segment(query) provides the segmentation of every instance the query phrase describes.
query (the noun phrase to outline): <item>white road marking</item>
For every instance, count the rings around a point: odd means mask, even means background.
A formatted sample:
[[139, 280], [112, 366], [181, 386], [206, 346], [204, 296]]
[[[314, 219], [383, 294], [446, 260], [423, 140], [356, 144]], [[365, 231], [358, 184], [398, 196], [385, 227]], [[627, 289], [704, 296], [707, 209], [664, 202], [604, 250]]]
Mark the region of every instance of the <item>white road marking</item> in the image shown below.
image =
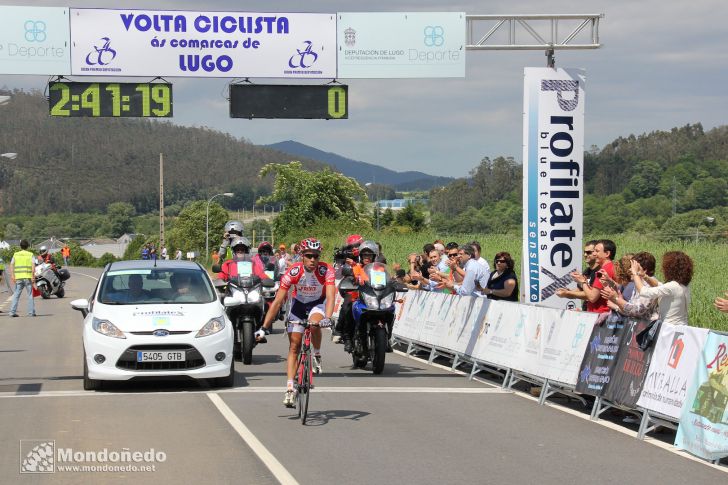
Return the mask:
[[[378, 394], [397, 393], [448, 394], [512, 394], [514, 391], [497, 388], [440, 388], [418, 387], [317, 387], [313, 388], [316, 393], [374, 393]], [[0, 399], [17, 398], [50, 397], [94, 397], [134, 395], [158, 395], [178, 396], [182, 394], [210, 394], [209, 388], [191, 391], [165, 391], [104, 392], [100, 392], [73, 390], [69, 390], [30, 392], [0, 392]], [[251, 393], [282, 393], [282, 386], [266, 386], [262, 387], [250, 387], [236, 388], [214, 391], [220, 394]]]
[[72, 274], [80, 275], [81, 276], [85, 276], [98, 281], [99, 278], [95, 276], [90, 275], [83, 273], [75, 271], [68, 271]]
[[207, 393], [207, 395], [223, 416], [270, 471], [281, 484], [288, 485], [296, 485], [299, 483], [295, 479], [275, 457], [257, 438], [233, 412], [216, 393]]

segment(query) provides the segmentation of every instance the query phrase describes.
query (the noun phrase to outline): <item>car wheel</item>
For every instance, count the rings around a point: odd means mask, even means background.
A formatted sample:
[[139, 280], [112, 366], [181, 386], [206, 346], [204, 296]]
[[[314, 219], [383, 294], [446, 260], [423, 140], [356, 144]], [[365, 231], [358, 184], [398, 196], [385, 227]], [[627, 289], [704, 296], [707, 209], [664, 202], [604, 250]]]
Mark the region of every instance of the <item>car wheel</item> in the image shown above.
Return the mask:
[[83, 376], [83, 386], [84, 390], [100, 390], [102, 386], [102, 381], [88, 378], [88, 368], [86, 359], [86, 355], [84, 352], [84, 360], [83, 367], [84, 371]]
[[234, 378], [235, 374], [234, 369], [234, 359], [231, 359], [230, 371], [228, 376], [217, 378], [215, 378], [213, 383], [215, 387], [228, 388], [234, 386]]

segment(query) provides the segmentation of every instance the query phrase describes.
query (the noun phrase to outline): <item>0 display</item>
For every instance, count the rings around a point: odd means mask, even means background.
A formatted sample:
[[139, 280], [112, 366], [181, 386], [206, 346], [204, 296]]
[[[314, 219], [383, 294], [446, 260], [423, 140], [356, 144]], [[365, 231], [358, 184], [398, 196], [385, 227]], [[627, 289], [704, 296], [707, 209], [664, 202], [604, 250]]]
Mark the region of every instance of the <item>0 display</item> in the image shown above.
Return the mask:
[[132, 83], [50, 82], [49, 87], [49, 107], [51, 116], [70, 117], [141, 117], [164, 118], [172, 117], [173, 111], [172, 85], [165, 83]]
[[319, 85], [269, 85], [247, 84], [231, 84], [230, 89], [230, 118], [303, 119], [348, 119], [348, 86], [339, 84]]

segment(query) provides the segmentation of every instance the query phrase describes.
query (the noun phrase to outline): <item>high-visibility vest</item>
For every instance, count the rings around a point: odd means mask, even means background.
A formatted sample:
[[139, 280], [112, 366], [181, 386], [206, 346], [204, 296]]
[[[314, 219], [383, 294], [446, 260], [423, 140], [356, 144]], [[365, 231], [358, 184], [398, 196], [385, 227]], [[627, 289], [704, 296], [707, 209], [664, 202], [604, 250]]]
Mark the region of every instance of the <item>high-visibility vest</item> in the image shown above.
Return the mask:
[[30, 252], [25, 250], [21, 250], [13, 254], [14, 264], [13, 262], [14, 277], [16, 280], [23, 279], [32, 279], [32, 268], [33, 254]]

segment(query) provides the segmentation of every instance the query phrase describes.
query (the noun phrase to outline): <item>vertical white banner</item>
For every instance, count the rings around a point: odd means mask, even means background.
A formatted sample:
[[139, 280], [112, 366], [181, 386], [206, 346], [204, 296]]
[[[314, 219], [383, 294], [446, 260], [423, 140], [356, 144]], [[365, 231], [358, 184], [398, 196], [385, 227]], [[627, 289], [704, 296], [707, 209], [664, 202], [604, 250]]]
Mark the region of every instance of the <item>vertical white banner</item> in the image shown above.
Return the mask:
[[572, 283], [569, 273], [574, 270], [581, 270], [582, 254], [584, 185], [583, 179], [585, 71], [576, 69], [524, 68], [524, 137], [523, 168], [524, 172], [523, 207], [523, 302], [556, 308], [577, 308], [578, 301], [562, 299], [555, 295], [555, 291]]

